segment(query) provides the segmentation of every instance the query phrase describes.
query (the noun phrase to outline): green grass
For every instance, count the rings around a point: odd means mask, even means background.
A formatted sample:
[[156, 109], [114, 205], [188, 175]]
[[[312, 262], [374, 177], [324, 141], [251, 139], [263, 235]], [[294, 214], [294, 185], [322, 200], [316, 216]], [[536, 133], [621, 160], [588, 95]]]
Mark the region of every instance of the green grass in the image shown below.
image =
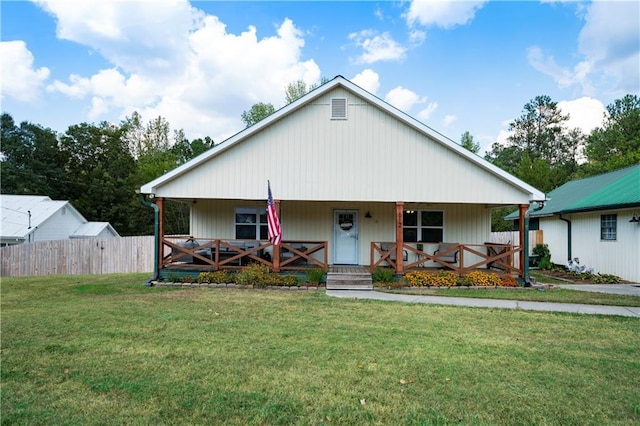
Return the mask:
[[146, 275], [124, 275], [3, 279], [1, 287], [2, 340], [1, 397], [2, 424], [367, 424], [631, 424], [640, 422], [640, 347], [638, 319], [349, 300], [329, 298], [322, 291], [286, 291], [143, 287]]
[[527, 288], [504, 289], [491, 287], [485, 288], [468, 288], [453, 287], [449, 288], [426, 288], [404, 289], [389, 289], [379, 288], [375, 290], [395, 293], [406, 294], [438, 296], [479, 298], [549, 302], [584, 304], [640, 307], [640, 297], [631, 295], [622, 295], [580, 291], [560, 288], [539, 290]]

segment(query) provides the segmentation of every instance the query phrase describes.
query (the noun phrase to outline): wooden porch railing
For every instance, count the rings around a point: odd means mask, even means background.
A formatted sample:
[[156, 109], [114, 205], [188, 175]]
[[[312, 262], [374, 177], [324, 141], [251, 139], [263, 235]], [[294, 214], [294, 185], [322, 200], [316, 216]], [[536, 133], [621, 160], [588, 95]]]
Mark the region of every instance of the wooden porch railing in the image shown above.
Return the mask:
[[[402, 248], [407, 255], [407, 262], [403, 259], [396, 259], [396, 243], [378, 242], [371, 242], [371, 255], [370, 268], [372, 273], [378, 266], [388, 266], [398, 271], [398, 262], [402, 262], [403, 270], [409, 270], [427, 266], [426, 262], [434, 262], [433, 267], [450, 269], [458, 274], [462, 275], [479, 268], [497, 268], [509, 273], [515, 273], [522, 275], [523, 271], [513, 263], [518, 254], [522, 253], [523, 247], [518, 245], [495, 243], [473, 244], [453, 244], [446, 249], [435, 253], [439, 244], [429, 243], [404, 243]], [[458, 262], [454, 263], [447, 262], [443, 258], [451, 255], [458, 250]]]
[[215, 270], [224, 269], [239, 269], [251, 263], [262, 263], [277, 272], [284, 270], [304, 270], [313, 266], [328, 270], [328, 262], [327, 241], [283, 241], [279, 247], [278, 257], [274, 255], [277, 247], [268, 242], [257, 240], [241, 240], [197, 238], [190, 236], [173, 236], [164, 238], [162, 244], [162, 257], [161, 264], [162, 268], [176, 268], [181, 267], [189, 269]]

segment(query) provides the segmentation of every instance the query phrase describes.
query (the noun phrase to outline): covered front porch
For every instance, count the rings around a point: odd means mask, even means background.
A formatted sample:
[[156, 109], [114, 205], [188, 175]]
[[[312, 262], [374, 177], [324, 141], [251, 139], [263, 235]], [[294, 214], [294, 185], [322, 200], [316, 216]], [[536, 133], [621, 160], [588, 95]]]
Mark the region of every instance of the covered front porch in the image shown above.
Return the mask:
[[[399, 275], [418, 269], [444, 269], [453, 271], [461, 276], [475, 269], [494, 269], [524, 277], [527, 254], [524, 245], [492, 241], [489, 226], [484, 224], [480, 230], [467, 224], [471, 217], [485, 216], [481, 221], [489, 221], [490, 211], [485, 206], [471, 205], [434, 205], [422, 210], [425, 217], [431, 217], [427, 212], [437, 212], [442, 221], [425, 227], [420, 234], [420, 224], [405, 223], [421, 205], [414, 203], [322, 203], [287, 201], [275, 201], [278, 214], [284, 213], [283, 226], [285, 238], [277, 248], [260, 235], [260, 211], [251, 220], [259, 238], [230, 238], [203, 236], [204, 232], [190, 236], [166, 236], [162, 231], [164, 199], [155, 199], [160, 214], [158, 267], [160, 271], [192, 271], [238, 270], [251, 263], [261, 263], [275, 272], [302, 272], [316, 267], [327, 271], [334, 266], [365, 266], [371, 273], [378, 267], [390, 267]], [[240, 203], [243, 207], [233, 208], [238, 202], [210, 202], [195, 203], [192, 209], [192, 223], [196, 219], [197, 225], [192, 230], [204, 230], [200, 223], [207, 222], [206, 217], [218, 216], [225, 211], [238, 222], [245, 219], [248, 202]], [[352, 243], [357, 254], [347, 262], [341, 262], [334, 251], [342, 248], [343, 242]], [[520, 221], [520, 241], [525, 241], [525, 219]], [[235, 223], [235, 236], [243, 233], [244, 224]], [[461, 235], [473, 236], [475, 241], [465, 242], [458, 241]], [[520, 217], [524, 219], [528, 205], [520, 205]], [[434, 234], [446, 241], [427, 241]], [[323, 228], [332, 231], [320, 233], [314, 230]], [[297, 239], [286, 239], [287, 234]], [[305, 233], [314, 238], [305, 239]], [[406, 238], [421, 241], [404, 241]], [[444, 229], [444, 217], [448, 226]]]

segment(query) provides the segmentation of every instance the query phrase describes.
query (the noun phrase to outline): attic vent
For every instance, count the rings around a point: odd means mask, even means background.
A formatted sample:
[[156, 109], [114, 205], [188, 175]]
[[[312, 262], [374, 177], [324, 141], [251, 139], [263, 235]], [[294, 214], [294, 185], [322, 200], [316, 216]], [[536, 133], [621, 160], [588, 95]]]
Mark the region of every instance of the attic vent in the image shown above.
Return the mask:
[[331, 119], [347, 119], [347, 98], [331, 98]]

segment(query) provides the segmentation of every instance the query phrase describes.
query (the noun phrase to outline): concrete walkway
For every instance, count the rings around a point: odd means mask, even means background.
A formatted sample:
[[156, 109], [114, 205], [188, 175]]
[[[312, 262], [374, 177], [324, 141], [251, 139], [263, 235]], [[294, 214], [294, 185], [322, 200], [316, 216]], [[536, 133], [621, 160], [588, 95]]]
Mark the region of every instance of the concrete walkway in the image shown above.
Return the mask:
[[402, 294], [396, 294], [373, 291], [341, 290], [327, 290], [326, 295], [341, 298], [348, 298], [416, 303], [486, 308], [516, 309], [532, 311], [579, 313], [580, 314], [613, 315], [640, 318], [640, 307], [630, 307], [557, 303], [492, 299], [434, 296], [422, 296]]
[[554, 284], [561, 288], [581, 291], [594, 292], [606, 293], [622, 295], [629, 295], [640, 296], [640, 284]]

